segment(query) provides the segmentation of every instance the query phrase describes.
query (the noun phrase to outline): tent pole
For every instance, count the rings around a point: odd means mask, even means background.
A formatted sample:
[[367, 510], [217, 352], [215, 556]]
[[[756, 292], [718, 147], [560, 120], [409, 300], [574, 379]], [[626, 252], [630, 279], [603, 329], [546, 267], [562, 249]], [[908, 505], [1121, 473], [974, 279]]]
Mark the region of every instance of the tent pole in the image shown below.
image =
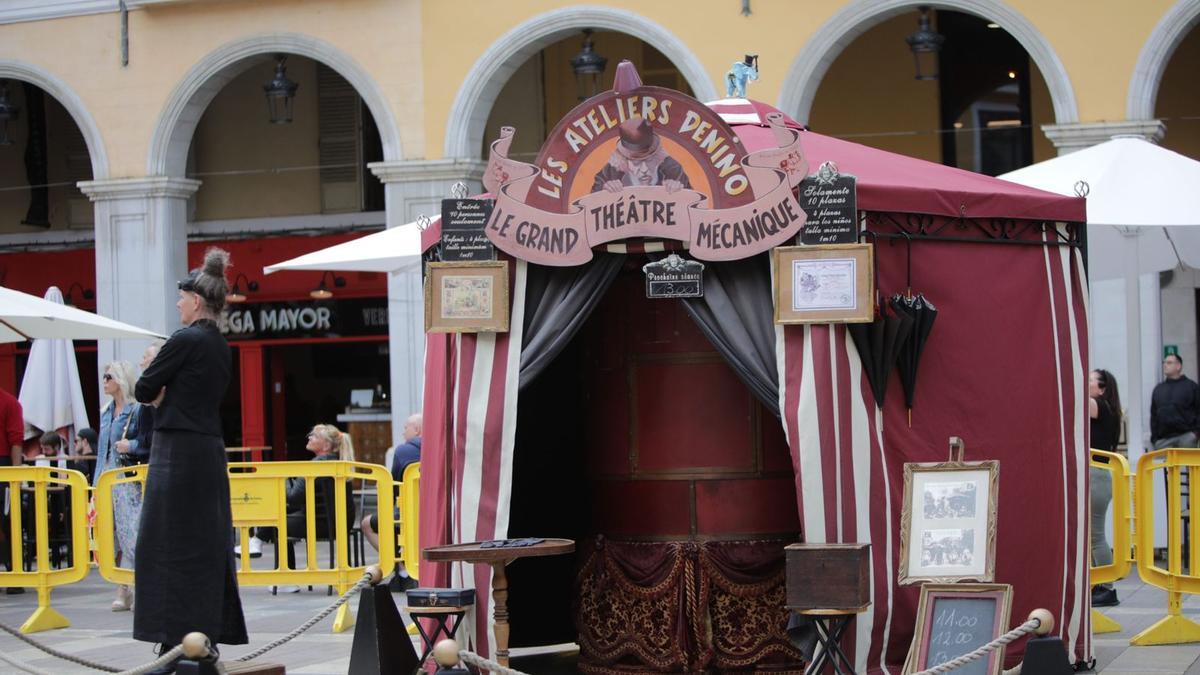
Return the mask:
[[1138, 228], [1121, 228], [1122, 233], [1129, 239], [1130, 250], [1124, 258], [1124, 271], [1126, 314], [1125, 329], [1126, 335], [1128, 380], [1124, 384], [1129, 394], [1125, 408], [1128, 416], [1127, 443], [1129, 460], [1133, 465], [1143, 453], [1143, 443], [1145, 423], [1142, 412], [1146, 409], [1142, 379], [1141, 343], [1142, 325], [1138, 267], [1140, 259], [1140, 241]]

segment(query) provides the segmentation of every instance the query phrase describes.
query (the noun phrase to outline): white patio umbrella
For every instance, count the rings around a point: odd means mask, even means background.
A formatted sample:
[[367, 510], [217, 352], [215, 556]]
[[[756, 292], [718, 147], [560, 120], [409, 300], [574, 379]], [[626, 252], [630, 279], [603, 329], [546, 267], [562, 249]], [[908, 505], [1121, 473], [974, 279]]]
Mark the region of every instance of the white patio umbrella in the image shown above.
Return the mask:
[[397, 273], [419, 268], [421, 263], [421, 230], [416, 223], [404, 224], [265, 267], [264, 274], [287, 270], [387, 272]]
[[151, 331], [72, 307], [0, 286], [0, 343], [15, 342], [39, 338], [88, 339], [111, 339], [132, 338], [151, 339], [164, 337]]
[[1122, 383], [1129, 417], [1128, 440], [1131, 460], [1142, 454], [1143, 407], [1139, 275], [1171, 269], [1181, 265], [1200, 268], [1200, 163], [1137, 137], [1121, 137], [999, 176], [1003, 179], [1065, 195], [1076, 195], [1076, 185], [1085, 181], [1087, 202], [1088, 274], [1093, 281], [1125, 278], [1127, 382]]
[[[32, 341], [18, 398], [23, 410], [26, 440], [37, 432], [67, 430], [66, 435], [70, 439], [75, 431], [90, 426], [72, 340], [57, 338], [39, 338]], [[46, 292], [44, 300], [63, 307], [63, 297], [58, 287], [52, 286]]]

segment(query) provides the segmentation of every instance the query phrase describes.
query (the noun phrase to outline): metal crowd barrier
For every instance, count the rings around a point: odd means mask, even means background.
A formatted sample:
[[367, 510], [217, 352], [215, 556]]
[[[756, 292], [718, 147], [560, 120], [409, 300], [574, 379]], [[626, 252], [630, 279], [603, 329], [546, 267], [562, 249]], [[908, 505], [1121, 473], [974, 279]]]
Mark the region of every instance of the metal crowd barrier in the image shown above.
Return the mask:
[[[380, 496], [393, 494], [393, 481], [389, 472], [380, 465], [338, 461], [302, 461], [298, 462], [230, 463], [229, 472], [233, 525], [238, 532], [242, 551], [249, 551], [250, 528], [277, 527], [277, 559], [272, 569], [253, 569], [249, 555], [242, 556], [237, 573], [239, 584], [247, 586], [304, 585], [330, 585], [343, 594], [361, 578], [367, 566], [365, 560], [351, 566], [349, 537], [351, 524], [348, 510], [354, 507], [344, 488], [352, 481], [373, 481]], [[114, 583], [134, 583], [133, 570], [116, 566], [113, 542], [112, 489], [119, 484], [145, 480], [146, 464], [102, 473], [96, 487], [96, 523], [97, 561], [102, 577]], [[318, 517], [330, 517], [324, 509], [318, 510], [316, 481], [323, 478], [332, 479], [332, 515], [334, 554], [327, 567], [320, 567], [317, 541]], [[301, 533], [289, 533], [287, 523], [286, 482], [290, 477], [306, 481], [305, 526]], [[305, 564], [302, 569], [288, 569], [285, 554], [289, 535], [304, 537], [306, 549]], [[347, 604], [338, 608], [333, 627], [334, 632], [341, 632], [353, 626], [354, 618]], [[378, 564], [386, 575], [395, 567], [395, 550], [383, 545]], [[379, 509], [379, 532], [391, 532], [394, 527], [393, 509]]]
[[402, 558], [408, 573], [414, 580], [419, 578], [420, 547], [419, 542], [419, 498], [421, 473], [420, 463], [416, 462], [406, 467], [403, 473], [398, 504], [401, 514], [401, 525], [398, 541], [401, 546]]
[[[1090, 567], [1091, 584], [1095, 585], [1114, 582], [1125, 577], [1132, 567], [1131, 533], [1133, 529], [1133, 522], [1130, 480], [1132, 476], [1127, 461], [1123, 455], [1091, 448], [1091, 468], [1108, 471], [1111, 475], [1113, 519], [1113, 561], [1108, 565]], [[1117, 622], [1093, 608], [1091, 616], [1094, 633], [1120, 632], [1121, 627]]]
[[[1200, 576], [1194, 573], [1200, 550], [1200, 528], [1188, 512], [1188, 553], [1189, 569], [1185, 572], [1183, 565], [1185, 502], [1185, 480], [1200, 464], [1200, 449], [1171, 448], [1146, 453], [1138, 461], [1135, 483], [1136, 559], [1139, 574], [1143, 581], [1166, 591], [1168, 595], [1168, 615], [1130, 639], [1132, 645], [1151, 645], [1174, 644], [1200, 641], [1200, 624], [1182, 615], [1182, 595], [1200, 593]], [[1163, 568], [1155, 561], [1154, 552], [1155, 526], [1153, 509], [1154, 475], [1159, 471], [1163, 472], [1167, 487], [1167, 567]]]
[[[9, 506], [9, 543], [12, 571], [0, 572], [0, 587], [24, 587], [36, 589], [38, 596], [38, 607], [19, 629], [23, 634], [70, 626], [69, 620], [50, 606], [50, 595], [54, 587], [76, 582], [87, 576], [89, 561], [87, 522], [88, 485], [84, 475], [76, 471], [43, 466], [0, 466], [0, 483], [6, 483]], [[66, 543], [70, 551], [66, 567], [51, 569], [50, 556], [51, 539], [50, 534], [50, 497], [52, 492], [56, 498], [63, 497], [64, 521], [62, 525], [70, 538]], [[34, 552], [29, 567], [25, 563], [24, 541], [28, 533], [23, 523], [24, 495], [32, 496], [34, 510], [32, 522]]]

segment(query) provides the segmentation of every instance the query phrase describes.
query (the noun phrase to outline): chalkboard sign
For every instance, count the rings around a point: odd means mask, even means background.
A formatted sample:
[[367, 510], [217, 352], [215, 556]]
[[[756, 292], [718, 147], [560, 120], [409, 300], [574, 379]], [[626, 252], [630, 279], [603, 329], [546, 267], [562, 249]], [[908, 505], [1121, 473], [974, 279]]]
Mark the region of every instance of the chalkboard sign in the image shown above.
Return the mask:
[[839, 174], [832, 162], [823, 163], [817, 173], [803, 180], [798, 187], [799, 202], [807, 217], [799, 238], [799, 243], [806, 245], [856, 243], [858, 239], [858, 229], [856, 191], [856, 177], [846, 174]]
[[646, 298], [680, 298], [703, 297], [703, 276], [704, 264], [694, 260], [684, 259], [673, 252], [664, 259], [643, 265], [643, 271], [646, 277]]
[[[973, 651], [1007, 632], [1011, 597], [1011, 586], [1004, 584], [968, 584], [936, 585], [928, 584], [922, 587], [912, 650], [904, 673], [918, 672], [936, 666]], [[999, 649], [949, 672], [962, 675], [999, 675], [1003, 662], [1003, 648]]]
[[489, 261], [495, 258], [494, 246], [485, 234], [484, 227], [491, 214], [494, 201], [485, 199], [443, 199], [442, 203], [441, 248], [441, 260], [449, 262], [460, 261]]

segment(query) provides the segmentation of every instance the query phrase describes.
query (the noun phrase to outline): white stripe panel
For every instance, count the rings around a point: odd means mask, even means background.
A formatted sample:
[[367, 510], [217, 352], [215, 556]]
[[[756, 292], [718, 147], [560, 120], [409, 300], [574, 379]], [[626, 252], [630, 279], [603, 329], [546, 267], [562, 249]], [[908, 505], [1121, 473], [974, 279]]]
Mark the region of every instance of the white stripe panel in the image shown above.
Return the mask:
[[813, 375], [812, 326], [804, 325], [803, 370], [796, 414], [800, 456], [802, 500], [804, 511], [804, 536], [807, 543], [825, 543], [829, 541], [825, 526], [825, 512], [819, 428], [815, 379]]
[[[1084, 328], [1090, 336], [1090, 290], [1088, 286], [1082, 252], [1079, 248], [1075, 248], [1072, 255], [1075, 262], [1075, 276], [1079, 289], [1084, 322]], [[1089, 659], [1094, 658], [1093, 634], [1091, 630], [1084, 632], [1085, 642], [1085, 658]], [[1084, 560], [1090, 563], [1090, 558], [1085, 557]], [[1086, 463], [1083, 471], [1088, 471]], [[1090, 500], [1083, 503], [1090, 505]], [[1065, 225], [1061, 226], [1065, 230]], [[1089, 343], [1085, 340], [1085, 345]], [[1090, 586], [1088, 592], [1090, 593]]]
[[893, 515], [890, 487], [890, 481], [884, 448], [883, 435], [883, 416], [880, 408], [874, 410], [875, 418], [876, 438], [879, 448], [879, 459], [881, 467], [885, 504], [886, 529], [882, 537], [884, 542], [887, 598], [887, 613], [881, 638], [882, 644], [879, 666], [885, 675], [891, 675], [886, 665], [886, 653], [890, 638], [890, 629], [893, 616], [894, 600], [894, 587], [892, 582], [894, 578], [892, 549]]
[[[846, 332], [838, 351], [844, 350], [847, 355], [850, 388], [851, 443], [856, 531], [855, 542], [870, 543], [872, 559], [879, 555], [878, 544], [871, 530], [871, 442], [867, 404], [862, 393], [862, 365], [859, 353]], [[867, 610], [855, 619], [856, 642], [855, 672], [867, 672], [867, 660], [872, 645], [875, 605], [873, 601]], [[874, 598], [875, 573], [872, 562], [870, 598]], [[874, 409], [873, 397], [869, 404]]]
[[[459, 514], [461, 531], [464, 538], [458, 541], [473, 541], [477, 539], [478, 514], [482, 487], [483, 440], [496, 342], [496, 334], [477, 334], [475, 356], [472, 372], [472, 379], [467, 409], [465, 453], [462, 481], [462, 502]], [[474, 565], [462, 565], [463, 588], [475, 588]], [[474, 643], [475, 629], [473, 620], [464, 633]], [[473, 610], [467, 615], [473, 619]]]
[[753, 105], [749, 99], [737, 97], [726, 98], [710, 101], [705, 103], [706, 106], [711, 107], [722, 105], [726, 105], [733, 106], [737, 105], [746, 106], [752, 106]]
[[[1075, 508], [1076, 519], [1075, 556], [1075, 599], [1068, 629], [1068, 646], [1073, 655], [1081, 630], [1083, 617], [1081, 600], [1084, 592], [1090, 593], [1090, 588], [1084, 588], [1084, 581], [1087, 576], [1084, 566], [1087, 562], [1087, 538], [1089, 505], [1084, 499], [1084, 486], [1088, 478], [1087, 467], [1089, 463], [1078, 458], [1088, 456], [1085, 449], [1084, 417], [1080, 412], [1087, 409], [1083, 399], [1085, 385], [1082, 360], [1079, 348], [1079, 337], [1071, 288], [1073, 280], [1069, 273], [1071, 251], [1066, 247], [1059, 247], [1060, 259], [1067, 299], [1066, 306], [1070, 337], [1073, 379], [1072, 384], [1074, 431], [1073, 455], [1077, 458], [1074, 479], [1076, 491]], [[1084, 649], [1090, 659], [1090, 644]]]
[[607, 244], [607, 250], [612, 253], [623, 254], [627, 254], [628, 248], [626, 244]]
[[761, 124], [763, 121], [758, 113], [718, 113], [722, 120], [729, 124]]
[[649, 241], [644, 243], [643, 248], [645, 252], [662, 252], [666, 250], [665, 242], [660, 241]]
[[[1055, 388], [1058, 400], [1058, 424], [1060, 440], [1061, 472], [1061, 488], [1065, 506], [1067, 495], [1067, 453], [1065, 433], [1062, 428], [1062, 421], [1065, 415], [1061, 382], [1061, 359], [1059, 351], [1060, 347], [1057, 330], [1058, 325], [1057, 312], [1050, 261], [1049, 245], [1043, 247], [1047, 287], [1051, 317], [1051, 332], [1053, 340], [1055, 367], [1054, 375], [1056, 383]], [[1062, 525], [1064, 534], [1062, 553], [1065, 561], [1069, 560], [1069, 543], [1065, 535], [1070, 521], [1065, 507], [1062, 516]], [[1066, 612], [1067, 585], [1065, 573], [1063, 579], [1059, 616], [1061, 621]]]

